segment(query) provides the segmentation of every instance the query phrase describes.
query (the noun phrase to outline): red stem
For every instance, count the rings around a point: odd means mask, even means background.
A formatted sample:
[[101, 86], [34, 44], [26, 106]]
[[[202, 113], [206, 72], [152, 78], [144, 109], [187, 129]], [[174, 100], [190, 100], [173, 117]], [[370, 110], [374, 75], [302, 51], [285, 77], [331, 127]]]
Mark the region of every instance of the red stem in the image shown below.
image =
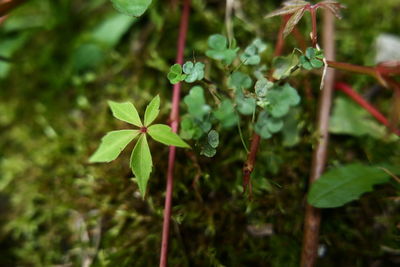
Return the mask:
[[[261, 139], [259, 135], [254, 132], [252, 136], [250, 150], [243, 168], [243, 192], [245, 192], [249, 184], [249, 190], [250, 198], [252, 195], [251, 185], [250, 181], [251, 173], [253, 172], [257, 154]], [[287, 22], [291, 15], [287, 15], [282, 18], [281, 26], [278, 34], [278, 38], [275, 46], [274, 57], [280, 56], [282, 53], [284, 45], [284, 41], [283, 34], [285, 26]]]
[[[173, 191], [174, 170], [176, 150], [176, 147], [170, 145], [169, 151], [169, 155], [167, 175], [166, 195], [165, 202], [163, 222], [162, 242], [161, 246], [160, 267], [166, 267], [168, 264], [168, 255], [169, 235], [171, 214]], [[179, 65], [183, 63], [184, 52], [190, 12], [190, 0], [184, 0], [184, 2], [180, 24], [180, 27], [178, 41], [178, 49], [176, 61]], [[179, 121], [179, 112], [180, 94], [181, 84], [179, 83], [174, 85], [173, 89], [172, 106], [170, 117], [172, 131], [176, 133], [178, 131]]]
[[391, 126], [389, 120], [373, 106], [367, 101], [359, 94], [355, 91], [348, 85], [342, 82], [339, 82], [335, 84], [335, 89], [339, 90], [343, 92], [367, 111], [378, 121], [382, 124], [386, 126], [393, 131], [396, 135], [400, 136], [400, 130], [397, 130], [391, 129]]
[[317, 25], [316, 12], [316, 8], [310, 8], [310, 12], [312, 21], [312, 33], [311, 37], [312, 41], [312, 45], [315, 49], [317, 45]]

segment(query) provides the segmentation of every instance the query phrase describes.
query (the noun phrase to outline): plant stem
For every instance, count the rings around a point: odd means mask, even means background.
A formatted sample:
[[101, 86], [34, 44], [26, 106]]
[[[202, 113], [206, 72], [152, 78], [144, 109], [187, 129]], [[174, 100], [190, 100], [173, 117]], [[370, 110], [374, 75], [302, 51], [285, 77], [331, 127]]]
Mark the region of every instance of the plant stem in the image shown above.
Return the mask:
[[[168, 263], [168, 256], [169, 234], [172, 204], [173, 190], [174, 170], [176, 151], [176, 147], [170, 145], [169, 150], [169, 155], [167, 175], [166, 194], [164, 212], [163, 222], [162, 239], [160, 261], [160, 267], [166, 267]], [[190, 0], [184, 0], [184, 3], [182, 11], [178, 41], [178, 50], [176, 59], [176, 63], [181, 64], [183, 63], [184, 52], [190, 12]], [[172, 106], [170, 117], [172, 131], [176, 133], [179, 125], [179, 112], [180, 94], [181, 84], [179, 83], [174, 85], [173, 89]]]
[[367, 111], [377, 120], [382, 124], [386, 126], [394, 133], [399, 136], [400, 136], [400, 130], [396, 130], [391, 127], [389, 120], [359, 94], [355, 91], [348, 85], [344, 83], [340, 82], [335, 84], [335, 89], [339, 90], [343, 92], [347, 95], [353, 100]]
[[[243, 168], [243, 192], [245, 192], [249, 184], [250, 186], [250, 197], [251, 195], [251, 188], [250, 177], [252, 172], [253, 172], [257, 154], [258, 148], [260, 144], [261, 139], [259, 135], [254, 132], [252, 136], [250, 148], [250, 152], [248, 152], [248, 156]], [[287, 15], [283, 17], [282, 16], [282, 20], [278, 34], [278, 38], [275, 46], [274, 57], [280, 56], [282, 54], [284, 43], [284, 39], [283, 34], [285, 26], [287, 22], [291, 15]]]
[[310, 8], [310, 12], [312, 21], [312, 31], [311, 35], [312, 45], [315, 49], [317, 45], [317, 24], [316, 13], [316, 9], [314, 8]]
[[358, 73], [360, 74], [364, 74], [372, 76], [376, 78], [377, 77], [377, 73], [374, 67], [369, 67], [356, 65], [348, 63], [338, 62], [330, 60], [327, 60], [327, 61], [329, 67], [341, 70]]
[[[319, 137], [318, 143], [313, 155], [313, 159], [309, 181], [310, 185], [312, 183], [320, 177], [324, 170], [327, 158], [327, 151], [329, 138], [329, 134], [328, 130], [329, 126], [329, 118], [331, 106], [334, 83], [334, 69], [329, 69], [325, 77], [324, 89], [321, 91], [319, 103], [317, 126]], [[306, 203], [306, 209], [304, 223], [304, 229], [303, 244], [301, 258], [301, 267], [310, 267], [315, 266], [317, 257], [320, 223], [321, 219], [320, 210]], [[323, 32], [323, 40], [325, 55], [328, 59], [334, 59], [335, 55], [334, 36], [334, 17], [330, 12], [324, 11]]]

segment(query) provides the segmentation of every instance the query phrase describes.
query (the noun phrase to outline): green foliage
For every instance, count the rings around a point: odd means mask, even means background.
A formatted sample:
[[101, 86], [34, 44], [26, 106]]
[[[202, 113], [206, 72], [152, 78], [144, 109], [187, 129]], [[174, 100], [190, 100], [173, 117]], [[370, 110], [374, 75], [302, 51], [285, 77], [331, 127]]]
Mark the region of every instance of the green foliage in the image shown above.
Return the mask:
[[132, 152], [130, 160], [130, 166], [134, 175], [135, 175], [136, 181], [138, 183], [139, 189], [144, 199], [147, 189], [147, 184], [151, 174], [152, 170], [153, 163], [152, 162], [152, 158], [149, 147], [147, 142], [147, 138], [145, 134], [141, 134]]
[[260, 40], [262, 39], [257, 38], [247, 47], [246, 48], [243, 54], [241, 54], [240, 58], [242, 62], [246, 65], [257, 65], [260, 63], [261, 59], [260, 55], [267, 47], [267, 45]]
[[185, 80], [185, 82], [190, 83], [201, 80], [204, 78], [204, 69], [205, 65], [203, 63], [199, 62], [197, 62], [194, 64], [190, 60], [183, 65], [183, 71], [187, 76]]
[[220, 34], [214, 34], [209, 37], [208, 41], [208, 45], [210, 49], [205, 52], [207, 56], [216, 60], [221, 60], [224, 64], [229, 65], [231, 64], [236, 57], [238, 52], [239, 48], [228, 48], [228, 42], [226, 37]]
[[184, 103], [187, 105], [189, 114], [194, 118], [200, 120], [198, 121], [203, 121], [208, 114], [210, 113], [211, 109], [209, 105], [207, 105], [205, 100], [204, 93], [204, 89], [200, 86], [194, 86], [190, 91], [188, 95], [184, 97]]
[[312, 185], [308, 197], [308, 202], [312, 205], [319, 208], [330, 208], [339, 207], [347, 203], [357, 199], [364, 193], [372, 191], [374, 185], [387, 182], [390, 178], [389, 174], [378, 167], [361, 165], [362, 164], [351, 164], [345, 166], [339, 167], [329, 171], [324, 174], [316, 181]]
[[152, 168], [152, 159], [146, 136], [147, 133], [155, 140], [164, 144], [169, 145], [186, 148], [191, 148], [179, 136], [172, 132], [170, 126], [159, 124], [149, 126], [157, 118], [159, 111], [160, 99], [158, 95], [147, 105], [144, 118], [144, 127], [141, 121], [135, 106], [129, 102], [119, 103], [111, 101], [108, 102], [114, 117], [134, 125], [141, 128], [138, 130], [129, 130], [113, 131], [104, 136], [100, 145], [93, 155], [89, 159], [90, 163], [101, 162], [109, 162], [117, 158], [121, 152], [135, 137], [140, 136], [131, 154], [130, 166], [138, 184], [141, 193], [144, 198], [146, 193], [147, 183], [149, 179]]
[[273, 70], [274, 68], [273, 77], [274, 79], [279, 80], [285, 78], [287, 78], [298, 65], [299, 61], [298, 56], [294, 54], [293, 54], [286, 56], [276, 57], [273, 62]]
[[118, 131], [113, 131], [108, 133], [102, 138], [101, 143], [99, 147], [94, 154], [90, 157], [89, 162], [93, 163], [98, 162], [109, 162], [115, 160], [126, 146], [140, 134], [139, 130], [122, 130]]
[[152, 0], [111, 0], [114, 6], [118, 11], [127, 15], [138, 17], [142, 15], [148, 8], [149, 6], [152, 2]]
[[238, 118], [235, 112], [234, 107], [232, 101], [228, 99], [224, 99], [219, 106], [213, 113], [214, 117], [220, 122], [222, 127], [225, 128], [229, 128], [237, 124], [238, 120]]
[[188, 75], [182, 73], [182, 66], [179, 64], [175, 64], [170, 67], [170, 70], [167, 76], [171, 84], [176, 84], [186, 79]]
[[384, 126], [379, 125], [376, 121], [368, 112], [361, 108], [355, 103], [352, 100], [342, 97], [335, 98], [332, 115], [330, 119], [329, 126], [329, 132], [336, 134], [342, 134], [356, 136], [358, 137], [363, 136], [370, 136], [376, 138], [383, 138], [386, 134], [386, 130]]
[[317, 69], [322, 67], [324, 65], [323, 61], [324, 57], [323, 51], [321, 50], [315, 49], [317, 48], [308, 47], [306, 50], [305, 55], [300, 56], [300, 63], [299, 63], [301, 67], [307, 70]]
[[229, 77], [228, 81], [228, 85], [229, 87], [234, 89], [237, 91], [241, 91], [244, 89], [249, 89], [252, 85], [252, 80], [250, 76], [244, 73], [239, 71], [234, 71]]

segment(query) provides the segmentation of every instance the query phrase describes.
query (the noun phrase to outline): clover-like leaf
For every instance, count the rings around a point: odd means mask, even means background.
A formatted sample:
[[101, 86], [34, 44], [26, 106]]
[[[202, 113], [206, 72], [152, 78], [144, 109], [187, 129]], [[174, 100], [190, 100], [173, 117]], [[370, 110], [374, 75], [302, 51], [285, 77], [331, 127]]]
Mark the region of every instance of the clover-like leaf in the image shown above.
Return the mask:
[[156, 125], [152, 125], [147, 129], [147, 133], [155, 140], [166, 145], [180, 147], [186, 148], [190, 148], [190, 146], [179, 137], [176, 133], [172, 132], [172, 130], [169, 126], [161, 124], [154, 124]]
[[109, 162], [116, 159], [125, 147], [135, 138], [140, 134], [139, 130], [121, 130], [117, 131], [113, 131], [109, 132], [102, 138], [100, 146], [98, 148], [90, 158], [89, 161], [90, 163], [101, 162]]
[[114, 4], [113, 5], [118, 11], [127, 15], [138, 17], [142, 15], [148, 8], [149, 6], [152, 2], [152, 0], [112, 0], [110, 1]]
[[190, 114], [195, 118], [201, 121], [203, 120], [206, 115], [210, 113], [211, 109], [209, 105], [206, 104], [204, 95], [204, 91], [202, 87], [200, 86], [195, 86], [190, 90], [189, 95], [188, 95], [184, 97], [184, 103], [187, 105], [189, 114]]
[[260, 59], [260, 54], [266, 49], [267, 45], [260, 40], [262, 39], [257, 38], [246, 48], [244, 52], [240, 57], [241, 61], [246, 65], [256, 65], [260, 63], [261, 57]]
[[170, 67], [170, 70], [167, 76], [171, 84], [176, 84], [186, 79], [187, 75], [182, 73], [182, 66], [179, 64], [175, 64]]
[[144, 118], [144, 126], [148, 126], [155, 120], [159, 113], [160, 99], [159, 95], [155, 96], [152, 101], [147, 105]]
[[324, 65], [323, 60], [324, 58], [323, 51], [310, 47], [306, 49], [305, 55], [302, 55], [299, 60], [300, 60], [300, 64], [304, 69], [308, 70], [320, 68]]
[[204, 69], [205, 65], [203, 63], [199, 62], [193, 64], [193, 62], [189, 61], [183, 65], [183, 72], [188, 75], [187, 76], [185, 80], [185, 82], [192, 83], [196, 81], [201, 80], [204, 78]]
[[250, 88], [252, 86], [253, 82], [249, 75], [246, 74], [239, 71], [235, 71], [229, 76], [228, 80], [228, 84], [229, 88], [232, 88], [237, 90], [241, 90]]
[[135, 107], [132, 103], [129, 102], [119, 103], [112, 101], [108, 101], [108, 103], [114, 117], [120, 120], [127, 122], [136, 126], [140, 127], [143, 125], [137, 111]]
[[249, 97], [243, 96], [245, 95], [241, 92], [238, 92], [236, 96], [236, 98], [237, 108], [240, 113], [244, 115], [250, 115], [254, 113], [256, 106], [256, 99]]
[[292, 87], [287, 83], [280, 87], [276, 87], [269, 91], [266, 98], [269, 102], [268, 109], [271, 115], [275, 118], [280, 118], [284, 116], [288, 113], [291, 106], [297, 105], [300, 101], [300, 97], [297, 92], [297, 90]]
[[258, 80], [255, 85], [255, 92], [258, 98], [263, 98], [266, 96], [269, 89], [273, 88], [274, 84], [275, 83], [271, 82], [264, 78], [262, 78]]
[[142, 196], [144, 197], [146, 193], [147, 184], [151, 173], [153, 164], [152, 162], [152, 158], [145, 134], [141, 134], [132, 152], [130, 162], [130, 166], [134, 175], [136, 179]]
[[237, 52], [239, 48], [230, 49], [226, 46], [228, 46], [228, 42], [225, 36], [218, 34], [214, 34], [209, 37], [208, 41], [208, 45], [210, 49], [205, 52], [207, 56], [216, 60], [220, 60], [224, 62], [223, 63], [227, 65], [231, 64], [236, 57], [237, 56]]
[[269, 117], [267, 112], [265, 111], [260, 112], [260, 113], [254, 128], [256, 133], [260, 135], [261, 138], [266, 139], [273, 137], [269, 129], [268, 128], [268, 123]]
[[213, 148], [217, 148], [219, 144], [219, 135], [217, 131], [213, 130], [211, 130], [208, 134], [208, 139], [207, 137], [209, 145]]
[[213, 113], [214, 117], [220, 122], [222, 127], [225, 128], [229, 128], [237, 124], [238, 120], [238, 117], [235, 112], [233, 104], [230, 99], [224, 99], [221, 103], [217, 110], [216, 109]]
[[183, 139], [192, 139], [197, 140], [201, 138], [203, 136], [204, 132], [203, 128], [198, 125], [199, 124], [195, 122], [195, 119], [190, 116], [187, 116], [181, 120], [180, 135]]

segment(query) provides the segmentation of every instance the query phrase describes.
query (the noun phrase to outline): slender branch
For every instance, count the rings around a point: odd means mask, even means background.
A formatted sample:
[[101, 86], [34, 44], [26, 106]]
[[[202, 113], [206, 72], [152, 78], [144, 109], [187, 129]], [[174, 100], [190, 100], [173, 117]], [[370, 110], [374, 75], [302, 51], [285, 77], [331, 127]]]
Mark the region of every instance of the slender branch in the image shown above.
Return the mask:
[[389, 128], [392, 132], [399, 136], [400, 136], [400, 130], [396, 130], [392, 128], [388, 119], [373, 106], [367, 101], [359, 94], [355, 91], [348, 85], [344, 83], [340, 82], [335, 84], [335, 89], [342, 91], [358, 104], [371, 114], [374, 118], [382, 124]]
[[[330, 69], [326, 74], [325, 79], [324, 88], [321, 92], [320, 96], [318, 113], [317, 126], [319, 137], [317, 146], [313, 154], [313, 159], [309, 181], [310, 184], [319, 178], [323, 172], [326, 164], [328, 143], [329, 139], [329, 134], [328, 130], [329, 126], [329, 118], [332, 100], [334, 80], [334, 70]], [[306, 209], [304, 223], [304, 229], [303, 244], [301, 256], [301, 267], [311, 267], [315, 266], [317, 256], [320, 224], [321, 220], [320, 210], [306, 203]], [[325, 55], [328, 59], [334, 59], [335, 55], [334, 34], [334, 17], [330, 12], [324, 11], [323, 32], [323, 40]]]
[[373, 67], [369, 67], [356, 65], [348, 63], [338, 62], [330, 60], [327, 60], [328, 66], [335, 69], [347, 71], [356, 73], [369, 75], [374, 77], [377, 78], [377, 72], [375, 68]]
[[316, 12], [316, 8], [310, 8], [309, 10], [311, 15], [312, 23], [312, 31], [311, 35], [312, 45], [315, 49], [317, 45], [317, 38], [318, 40], [317, 31], [317, 23]]
[[[253, 172], [257, 154], [261, 139], [259, 135], [254, 132], [252, 136], [250, 148], [250, 152], [248, 152], [247, 159], [244, 165], [243, 170], [243, 192], [246, 192], [248, 186], [250, 185], [250, 191], [249, 189], [250, 197], [252, 193], [251, 188], [250, 177], [252, 172]], [[284, 39], [283, 34], [285, 26], [287, 22], [291, 15], [285, 15], [282, 19], [277, 41], [275, 47], [274, 56], [276, 57], [281, 55], [283, 50], [284, 43]]]
[[[167, 175], [166, 195], [164, 211], [163, 226], [161, 250], [160, 261], [160, 267], [166, 267], [168, 263], [168, 256], [169, 234], [172, 204], [173, 190], [174, 170], [176, 151], [176, 147], [170, 146], [169, 151], [169, 155]], [[178, 41], [178, 50], [176, 60], [179, 65], [183, 63], [184, 52], [190, 12], [190, 0], [184, 0], [184, 3], [182, 11]], [[181, 84], [179, 83], [174, 85], [173, 89], [172, 106], [170, 117], [172, 131], [176, 133], [179, 125], [179, 112], [180, 94]]]

